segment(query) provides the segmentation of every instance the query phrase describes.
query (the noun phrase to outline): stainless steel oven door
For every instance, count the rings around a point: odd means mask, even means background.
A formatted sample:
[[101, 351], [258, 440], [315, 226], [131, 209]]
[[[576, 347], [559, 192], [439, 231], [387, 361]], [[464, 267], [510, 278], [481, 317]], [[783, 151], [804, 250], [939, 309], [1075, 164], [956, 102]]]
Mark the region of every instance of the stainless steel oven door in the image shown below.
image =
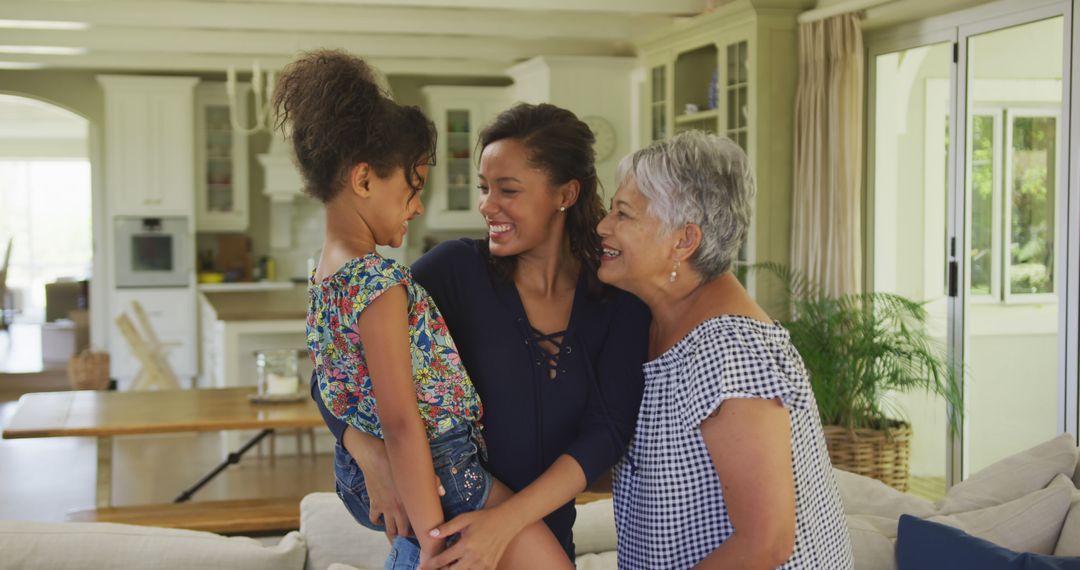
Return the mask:
[[116, 265], [115, 286], [119, 288], [146, 287], [185, 287], [189, 285], [191, 272], [190, 241], [187, 219], [183, 217], [157, 217], [153, 218], [117, 217], [115, 221], [115, 241]]

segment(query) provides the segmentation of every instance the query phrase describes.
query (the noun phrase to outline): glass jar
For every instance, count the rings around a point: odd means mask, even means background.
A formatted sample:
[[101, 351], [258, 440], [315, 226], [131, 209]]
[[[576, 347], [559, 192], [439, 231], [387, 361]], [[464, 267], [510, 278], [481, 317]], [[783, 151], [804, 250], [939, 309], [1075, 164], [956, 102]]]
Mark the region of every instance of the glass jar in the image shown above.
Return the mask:
[[263, 396], [274, 396], [296, 394], [299, 388], [298, 360], [297, 351], [292, 349], [259, 350], [256, 354], [258, 386], [258, 395]]

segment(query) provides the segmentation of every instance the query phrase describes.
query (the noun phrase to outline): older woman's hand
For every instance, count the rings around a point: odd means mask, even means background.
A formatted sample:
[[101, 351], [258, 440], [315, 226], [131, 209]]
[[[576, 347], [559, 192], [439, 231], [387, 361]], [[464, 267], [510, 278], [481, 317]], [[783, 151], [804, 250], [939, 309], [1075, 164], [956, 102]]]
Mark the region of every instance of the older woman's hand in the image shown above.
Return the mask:
[[451, 566], [455, 570], [490, 570], [496, 568], [508, 545], [523, 528], [499, 510], [497, 506], [472, 512], [464, 513], [437, 527], [432, 532], [437, 532], [439, 537], [446, 537], [460, 532], [460, 537], [453, 545], [420, 567], [424, 570], [435, 570]]

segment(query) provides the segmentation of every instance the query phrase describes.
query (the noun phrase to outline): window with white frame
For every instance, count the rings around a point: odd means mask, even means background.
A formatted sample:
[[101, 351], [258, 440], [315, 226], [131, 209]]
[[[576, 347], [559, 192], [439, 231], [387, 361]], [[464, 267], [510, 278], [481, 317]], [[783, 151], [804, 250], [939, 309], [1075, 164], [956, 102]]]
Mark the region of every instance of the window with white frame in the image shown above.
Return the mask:
[[971, 116], [968, 207], [970, 235], [970, 290], [974, 300], [990, 302], [1041, 302], [1054, 299], [1054, 261], [1056, 245], [1055, 208], [1058, 183], [1057, 177], [1059, 124], [1057, 109], [1041, 109], [1037, 107], [982, 108]]
[[90, 163], [85, 159], [64, 159], [29, 160], [0, 157], [0, 257], [9, 239], [14, 239], [7, 282], [8, 288], [22, 293], [22, 309], [32, 321], [44, 318], [45, 284], [62, 278], [85, 279], [91, 277], [92, 263]]

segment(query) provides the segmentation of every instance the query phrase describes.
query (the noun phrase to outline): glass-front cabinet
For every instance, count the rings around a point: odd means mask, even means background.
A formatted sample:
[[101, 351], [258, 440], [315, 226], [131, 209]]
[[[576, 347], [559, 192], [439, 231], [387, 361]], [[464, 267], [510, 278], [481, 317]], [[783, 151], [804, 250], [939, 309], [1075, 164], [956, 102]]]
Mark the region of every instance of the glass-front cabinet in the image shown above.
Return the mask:
[[648, 79], [650, 97], [648, 103], [649, 141], [661, 140], [675, 133], [693, 129], [714, 133], [722, 133], [746, 149], [749, 141], [751, 98], [749, 44], [747, 40], [730, 39], [726, 42], [713, 42], [671, 51], [664, 55], [669, 61], [651, 66]]
[[726, 112], [726, 121], [724, 125], [724, 134], [744, 148], [748, 149], [749, 125], [749, 72], [748, 41], [737, 41], [726, 46], [725, 51], [726, 60], [725, 67], [724, 95]]
[[667, 117], [670, 98], [668, 94], [668, 64], [660, 64], [651, 68], [650, 79], [650, 95], [648, 115], [651, 123], [648, 141], [656, 141], [666, 139], [669, 133]]
[[465, 230], [486, 228], [485, 223], [477, 210], [479, 180], [477, 170], [479, 157], [477, 145], [480, 131], [505, 105], [505, 89], [488, 87], [427, 86], [421, 89], [426, 101], [426, 111], [435, 124], [438, 135], [435, 164], [431, 169], [425, 191], [426, 197], [424, 201], [427, 212], [423, 218], [428, 228], [441, 230]]
[[438, 158], [446, 162], [446, 185], [445, 204], [442, 204], [448, 212], [463, 212], [471, 209], [473, 202], [473, 171], [472, 150], [474, 130], [472, 120], [472, 114], [469, 109], [451, 108], [445, 110], [445, 152]]
[[[644, 70], [642, 142], [658, 141], [690, 129], [725, 135], [746, 151], [757, 181], [757, 199], [749, 237], [739, 257], [742, 263], [737, 275], [764, 306], [781, 314], [784, 294], [779, 284], [768, 284], [744, 268], [751, 263], [770, 261], [789, 264], [793, 151], [793, 113], [797, 75], [796, 20], [798, 9], [757, 9], [755, 0], [743, 0], [725, 4], [711, 13], [698, 16], [652, 34], [638, 44]], [[756, 133], [768, 133], [768, 137], [757, 137]]]
[[704, 45], [682, 50], [676, 53], [673, 68], [673, 106], [675, 133], [695, 129], [716, 133], [718, 128], [718, 85], [719, 77], [718, 48], [713, 42]]
[[[230, 117], [230, 109], [223, 82], [202, 82], [196, 88], [196, 225], [198, 231], [245, 231], [249, 222], [248, 205], [248, 157], [247, 136], [233, 129]], [[248, 124], [247, 101], [250, 88], [248, 84], [238, 86], [237, 109], [241, 124]]]

